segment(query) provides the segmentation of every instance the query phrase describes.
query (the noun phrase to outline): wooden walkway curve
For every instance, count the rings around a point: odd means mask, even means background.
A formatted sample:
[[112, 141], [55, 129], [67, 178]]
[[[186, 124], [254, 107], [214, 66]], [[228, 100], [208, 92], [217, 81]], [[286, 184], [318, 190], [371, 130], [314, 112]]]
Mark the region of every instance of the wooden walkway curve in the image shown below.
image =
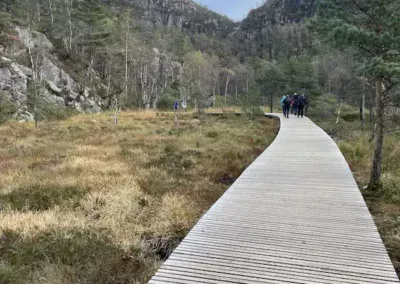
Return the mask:
[[346, 161], [334, 141], [308, 118], [295, 118], [285, 119], [281, 117], [281, 127], [278, 136], [268, 149], [254, 162], [200, 220], [151, 280], [150, 284], [165, 283], [293, 283], [310, 283], [321, 284], [325, 283], [378, 284], [399, 283], [398, 279], [376, 227]]

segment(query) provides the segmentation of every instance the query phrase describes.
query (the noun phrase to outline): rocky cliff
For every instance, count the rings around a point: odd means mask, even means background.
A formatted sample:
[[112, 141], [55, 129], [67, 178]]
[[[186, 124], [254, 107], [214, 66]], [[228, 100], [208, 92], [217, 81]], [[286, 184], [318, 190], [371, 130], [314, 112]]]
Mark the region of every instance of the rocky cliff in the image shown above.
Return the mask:
[[[251, 11], [245, 19], [240, 24], [233, 36], [236, 47], [238, 53], [254, 56], [263, 56], [263, 52], [267, 47], [279, 42], [283, 45], [291, 45], [294, 43], [286, 40], [296, 34], [304, 33], [304, 31], [300, 31], [306, 19], [313, 17], [316, 11], [316, 0], [268, 0], [265, 4], [258, 8]], [[270, 49], [268, 53], [273, 52]], [[270, 55], [271, 59], [274, 57]]]
[[[19, 109], [18, 114], [20, 119], [25, 120], [32, 120], [32, 116], [26, 109], [26, 103], [28, 90], [29, 86], [33, 79], [34, 74], [44, 82], [43, 96], [49, 103], [54, 104], [60, 107], [70, 107], [80, 112], [92, 113], [101, 112], [102, 100], [87, 89], [82, 92], [82, 87], [66, 72], [55, 64], [56, 60], [53, 59], [50, 53], [54, 45], [41, 33], [34, 31], [31, 32], [24, 28], [15, 27], [16, 34], [13, 38], [15, 42], [11, 47], [7, 48], [0, 46], [0, 91], [16, 104]], [[24, 64], [28, 56], [28, 50], [40, 50], [41, 59], [34, 70]]]
[[131, 10], [136, 19], [139, 18], [157, 27], [161, 27], [176, 28], [192, 34], [197, 33], [204, 33], [217, 36], [225, 37], [229, 34], [232, 33], [237, 24], [228, 18], [212, 11], [203, 6], [202, 6], [191, 0], [103, 0], [116, 10], [122, 10], [127, 8], [131, 8]]
[[268, 0], [265, 4], [258, 8], [251, 11], [248, 16], [244, 19], [240, 25], [240, 31], [258, 31], [269, 25], [280, 24], [299, 23], [313, 16], [316, 10], [316, 0]]

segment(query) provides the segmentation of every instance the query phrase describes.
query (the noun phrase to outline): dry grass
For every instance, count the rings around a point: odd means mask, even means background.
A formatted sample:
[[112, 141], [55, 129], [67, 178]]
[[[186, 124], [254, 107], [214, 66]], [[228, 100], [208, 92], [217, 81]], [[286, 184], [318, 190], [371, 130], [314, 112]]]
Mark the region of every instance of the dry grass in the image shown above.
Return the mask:
[[25, 283], [46, 283], [59, 284], [82, 283], [145, 283], [163, 260], [180, 241], [203, 213], [211, 206], [250, 163], [272, 141], [277, 130], [277, 124], [272, 120], [262, 118], [251, 121], [243, 117], [206, 117], [204, 122], [200, 123], [190, 113], [182, 115], [179, 129], [174, 129], [173, 115], [150, 112], [127, 112], [121, 114], [118, 126], [113, 125], [109, 115], [77, 116], [61, 122], [41, 123], [37, 129], [28, 124], [8, 123], [0, 127], [0, 265], [0, 283], [8, 284]]
[[392, 133], [386, 137], [384, 152], [382, 188], [376, 191], [370, 191], [366, 189], [369, 181], [373, 154], [373, 144], [370, 139], [371, 135], [370, 131], [361, 129], [357, 122], [351, 123], [342, 122], [334, 126], [325, 124], [323, 127], [338, 140], [338, 144], [354, 174], [369, 208], [372, 214], [397, 272], [400, 277], [400, 135]]

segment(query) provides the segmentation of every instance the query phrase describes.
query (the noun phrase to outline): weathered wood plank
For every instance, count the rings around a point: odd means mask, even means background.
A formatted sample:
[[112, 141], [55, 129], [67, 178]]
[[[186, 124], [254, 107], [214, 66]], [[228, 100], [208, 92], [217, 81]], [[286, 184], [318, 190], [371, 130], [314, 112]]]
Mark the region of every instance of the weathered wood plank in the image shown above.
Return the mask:
[[255, 161], [199, 221], [149, 283], [305, 283], [326, 284], [330, 283], [369, 284], [379, 284], [400, 283], [376, 227], [344, 157], [333, 140], [310, 120], [295, 118], [285, 119], [280, 116], [281, 126], [278, 136], [268, 149]]

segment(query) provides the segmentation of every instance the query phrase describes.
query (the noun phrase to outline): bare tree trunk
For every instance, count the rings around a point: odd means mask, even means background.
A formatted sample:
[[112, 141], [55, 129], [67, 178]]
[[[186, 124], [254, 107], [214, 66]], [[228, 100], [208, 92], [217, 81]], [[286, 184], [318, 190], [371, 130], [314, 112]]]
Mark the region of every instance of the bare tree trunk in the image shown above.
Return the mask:
[[69, 32], [68, 45], [67, 50], [70, 51], [72, 50], [72, 41], [73, 33], [72, 22], [71, 11], [73, 4], [73, 0], [69, 0], [67, 6], [68, 22], [69, 28]]
[[236, 100], [238, 97], [238, 84], [236, 79], [235, 81], [235, 94]]
[[111, 71], [109, 75], [108, 74], [107, 86], [106, 97], [108, 98], [110, 94], [111, 84]]
[[118, 96], [116, 95], [115, 94], [114, 101], [115, 99], [114, 104], [115, 107], [114, 112], [114, 123], [115, 125], [118, 124], [118, 111], [119, 107]]
[[329, 74], [328, 77], [328, 94], [331, 95], [331, 79]]
[[383, 89], [383, 79], [378, 77], [376, 84], [376, 126], [375, 145], [373, 163], [371, 173], [371, 177], [369, 187], [371, 189], [375, 189], [379, 187], [381, 180], [382, 168], [383, 152], [384, 134], [385, 122], [384, 124], [385, 114], [385, 92]]
[[[33, 56], [32, 50], [30, 46], [32, 45], [30, 44], [28, 44], [27, 49], [28, 47], [28, 52], [30, 60], [32, 72], [32, 81], [35, 82], [37, 78], [37, 75], [35, 62]], [[29, 18], [28, 20], [28, 31], [30, 35], [31, 33], [31, 23]]]
[[270, 105], [270, 112], [273, 113], [273, 95], [271, 95], [270, 98], [270, 103], [269, 101]]
[[86, 89], [88, 79], [90, 79], [90, 76], [92, 68], [94, 61], [94, 55], [91, 50], [90, 55], [90, 59], [89, 63], [85, 76], [84, 80], [83, 89], [82, 91], [84, 95], [84, 93]]
[[130, 11], [128, 12], [127, 21], [127, 26], [125, 38], [125, 93], [124, 95], [125, 101], [128, 97], [128, 43], [130, 27], [129, 21], [130, 17]]
[[228, 75], [226, 80], [225, 89], [225, 103], [226, 105], [227, 101], [228, 90], [230, 79], [229, 75]]
[[41, 13], [39, 0], [36, 1], [37, 9], [37, 13], [38, 21], [40, 24], [41, 20]]
[[337, 114], [337, 117], [336, 124], [338, 124], [340, 120], [341, 110], [341, 101], [339, 98], [338, 116]]
[[360, 113], [360, 117], [362, 128], [366, 127], [365, 126], [365, 94], [363, 91], [362, 100], [361, 98]]
[[53, 4], [52, 0], [48, 0], [49, 4], [49, 8], [51, 20], [51, 26], [53, 25], [54, 21], [53, 5]]
[[373, 102], [374, 101], [370, 100], [369, 105], [370, 112], [369, 117], [370, 123], [373, 124], [374, 118]]

